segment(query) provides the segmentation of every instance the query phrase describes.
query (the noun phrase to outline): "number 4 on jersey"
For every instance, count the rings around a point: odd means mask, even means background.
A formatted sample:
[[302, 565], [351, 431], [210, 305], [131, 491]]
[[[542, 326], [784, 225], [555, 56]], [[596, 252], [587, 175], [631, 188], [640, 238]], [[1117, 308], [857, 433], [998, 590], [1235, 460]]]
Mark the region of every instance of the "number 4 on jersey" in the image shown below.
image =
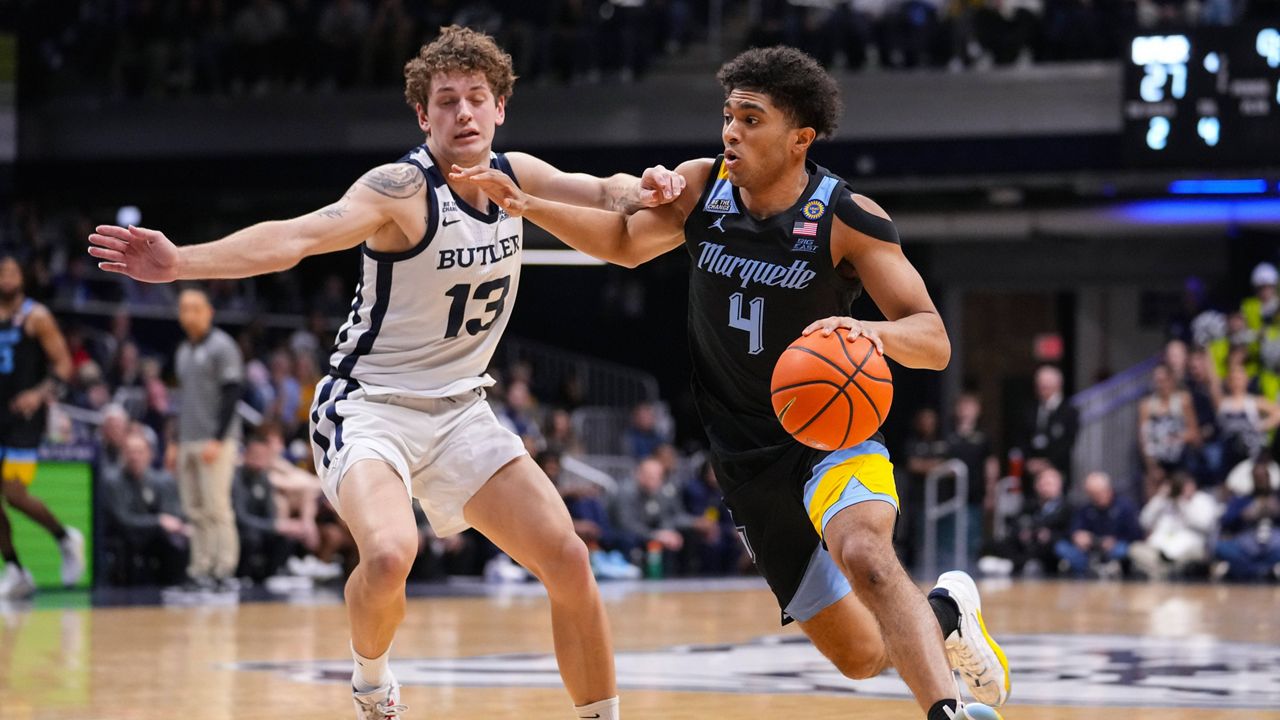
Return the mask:
[[763, 349], [763, 330], [764, 298], [758, 297], [751, 300], [749, 304], [749, 314], [744, 317], [742, 313], [744, 297], [743, 293], [735, 293], [730, 296], [729, 319], [729, 324], [732, 328], [746, 331], [749, 336], [749, 353], [753, 355], [761, 353]]

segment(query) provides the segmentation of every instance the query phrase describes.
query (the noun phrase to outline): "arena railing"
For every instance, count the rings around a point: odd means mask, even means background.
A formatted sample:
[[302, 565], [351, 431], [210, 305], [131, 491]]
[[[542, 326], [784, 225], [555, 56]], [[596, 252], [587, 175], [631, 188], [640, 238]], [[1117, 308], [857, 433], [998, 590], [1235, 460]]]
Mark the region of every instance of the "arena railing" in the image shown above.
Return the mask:
[[509, 367], [522, 362], [530, 364], [538, 386], [558, 388], [573, 380], [580, 384], [582, 399], [588, 405], [630, 408], [638, 403], [658, 401], [659, 389], [657, 380], [653, 375], [634, 368], [569, 351], [539, 342], [521, 338], [507, 337], [499, 347], [494, 364], [498, 367]]
[[1138, 406], [1140, 399], [1150, 392], [1152, 372], [1161, 359], [1155, 355], [1104, 381], [1075, 394], [1070, 401], [1079, 413], [1079, 428], [1072, 454], [1072, 469], [1071, 488], [1079, 488], [1084, 474], [1102, 470], [1112, 477], [1118, 490], [1132, 493], [1133, 476], [1138, 460]]
[[[970, 480], [967, 464], [958, 459], [950, 459], [935, 468], [925, 476], [924, 531], [924, 545], [922, 554], [921, 571], [923, 577], [936, 578], [938, 566], [938, 537], [940, 522], [949, 516], [954, 518], [953, 529], [952, 562], [951, 567], [958, 569], [967, 568], [969, 560], [968, 535], [969, 516], [967, 510], [968, 488]], [[954, 478], [954, 495], [948, 499], [939, 501], [939, 485], [946, 478]]]

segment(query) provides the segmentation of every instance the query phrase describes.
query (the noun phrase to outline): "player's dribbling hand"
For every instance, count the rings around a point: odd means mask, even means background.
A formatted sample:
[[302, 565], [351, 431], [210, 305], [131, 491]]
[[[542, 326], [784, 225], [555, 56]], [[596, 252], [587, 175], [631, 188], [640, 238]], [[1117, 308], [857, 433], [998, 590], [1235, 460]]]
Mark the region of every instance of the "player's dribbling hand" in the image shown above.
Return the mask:
[[527, 204], [528, 197], [514, 182], [508, 175], [498, 170], [485, 166], [476, 166], [464, 168], [454, 164], [449, 175], [450, 179], [471, 182], [480, 188], [487, 196], [510, 216], [519, 217], [523, 215]]
[[640, 207], [654, 207], [669, 203], [679, 197], [685, 187], [686, 181], [683, 176], [660, 165], [646, 169], [642, 175], [640, 186]]
[[100, 225], [88, 238], [91, 245], [88, 249], [89, 254], [99, 260], [98, 267], [103, 270], [123, 274], [136, 280], [152, 283], [167, 283], [177, 279], [178, 252], [176, 247], [162, 232], [133, 226], [123, 227], [111, 225]]
[[824, 337], [830, 336], [836, 329], [843, 328], [848, 330], [846, 341], [851, 342], [860, 337], [866, 337], [876, 348], [880, 354], [884, 354], [883, 342], [874, 326], [870, 323], [862, 321], [849, 317], [834, 316], [815, 321], [805, 328], [801, 335], [807, 336], [815, 332], [821, 332]]
[[19, 393], [15, 396], [10, 405], [12, 411], [28, 419], [35, 415], [45, 403], [46, 397], [44, 393], [37, 389], [30, 389]]

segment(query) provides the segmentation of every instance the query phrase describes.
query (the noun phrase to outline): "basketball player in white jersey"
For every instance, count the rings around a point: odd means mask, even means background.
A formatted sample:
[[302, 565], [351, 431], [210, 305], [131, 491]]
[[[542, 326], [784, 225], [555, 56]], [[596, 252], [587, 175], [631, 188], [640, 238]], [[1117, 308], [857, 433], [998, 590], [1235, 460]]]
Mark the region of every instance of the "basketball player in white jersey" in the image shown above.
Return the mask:
[[362, 245], [361, 274], [349, 317], [337, 336], [330, 375], [319, 383], [311, 416], [313, 452], [326, 495], [355, 535], [361, 561], [345, 585], [355, 667], [353, 687], [357, 719], [376, 720], [401, 716], [400, 689], [388, 667], [389, 648], [405, 610], [404, 583], [419, 546], [410, 497], [418, 497], [437, 535], [447, 536], [473, 526], [533, 573], [547, 586], [559, 670], [580, 718], [619, 718], [610, 633], [584, 545], [577, 537], [562, 499], [513, 433], [499, 425], [483, 397], [493, 380], [484, 373], [509, 319], [520, 276], [523, 222], [492, 205], [478, 187], [445, 178], [451, 165], [495, 167], [537, 194], [580, 205], [629, 211], [666, 202], [678, 193], [678, 178], [660, 167], [646, 170], [643, 180], [621, 174], [605, 179], [561, 172], [529, 154], [493, 154], [491, 144], [514, 82], [510, 58], [485, 35], [453, 25], [405, 66], [406, 95], [427, 142], [395, 162], [368, 171], [339, 201], [307, 216], [255, 225], [212, 243], [177, 247], [157, 230], [102, 225], [88, 240], [101, 268], [147, 282], [244, 277], [289, 269], [304, 257]]

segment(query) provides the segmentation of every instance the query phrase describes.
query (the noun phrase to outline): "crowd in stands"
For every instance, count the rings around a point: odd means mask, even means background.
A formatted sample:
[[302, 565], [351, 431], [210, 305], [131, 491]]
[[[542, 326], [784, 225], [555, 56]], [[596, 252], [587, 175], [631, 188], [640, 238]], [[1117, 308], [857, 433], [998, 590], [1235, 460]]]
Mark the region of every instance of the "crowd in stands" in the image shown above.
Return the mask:
[[[33, 40], [23, 66], [29, 80], [23, 92], [87, 91], [129, 97], [399, 87], [403, 63], [444, 24], [457, 23], [492, 33], [514, 58], [517, 75], [532, 81], [596, 82], [606, 78], [628, 80], [644, 75], [660, 57], [679, 53], [708, 34], [708, 0], [556, 0], [549, 2], [426, 0], [87, 0], [48, 4], [27, 0], [25, 35]], [[1124, 34], [1135, 28], [1179, 27], [1199, 23], [1223, 25], [1274, 16], [1278, 8], [1268, 0], [1109, 0], [1097, 3], [1074, 0], [765, 0], [759, 3], [724, 3], [723, 30], [746, 27], [745, 35], [726, 32], [729, 44], [790, 44], [808, 51], [828, 66], [903, 68], [929, 66], [953, 68], [1120, 57]]]
[[1207, 577], [1246, 580], [1280, 580], [1280, 464], [1275, 463], [1275, 429], [1280, 426], [1280, 293], [1280, 271], [1264, 261], [1251, 274], [1252, 294], [1230, 313], [1201, 309], [1197, 300], [1170, 325], [1170, 338], [1151, 374], [1151, 390], [1138, 404], [1136, 487], [1141, 497], [1130, 497], [1118, 492], [1105, 472], [1088, 473], [1078, 505], [1064, 498], [1062, 462], [1026, 469], [1034, 481], [1034, 493], [1027, 494], [1022, 510], [1009, 517], [1000, 541], [988, 546], [981, 566], [994, 574], [1021, 573], [1033, 562], [1037, 572], [1082, 576]]
[[[967, 543], [985, 573], [1264, 579], [1280, 574], [1280, 464], [1273, 461], [1272, 433], [1280, 424], [1280, 273], [1264, 262], [1252, 274], [1254, 292], [1232, 313], [1193, 310], [1175, 321], [1159, 361], [1151, 371], [1151, 391], [1138, 400], [1134, 481], [1070, 465], [1079, 422], [1058, 368], [1047, 364], [1036, 371], [1026, 407], [1007, 443], [985, 423], [980, 396], [962, 392], [944, 416], [928, 406], [915, 412], [909, 435], [895, 450], [904, 505], [921, 508], [923, 479], [954, 459], [966, 469]], [[601, 578], [734, 574], [750, 570], [735, 528], [719, 497], [714, 470], [704, 454], [676, 449], [672, 421], [661, 402], [617, 409], [617, 436], [609, 449], [587, 448], [581, 397], [538, 376], [527, 362], [494, 370], [500, 381], [488, 395], [501, 422], [518, 434], [559, 490]], [[186, 574], [193, 526], [176, 493], [173, 417], [180, 411], [180, 390], [172, 383], [175, 343], [160, 347], [156, 336], [138, 337], [128, 310], [120, 309], [104, 323], [64, 322], [76, 369], [63, 402], [72, 410], [53, 413], [52, 439], [98, 443], [104, 580], [116, 583], [179, 583]], [[285, 573], [323, 579], [340, 578], [356, 561], [350, 537], [322, 495], [309, 463], [308, 414], [316, 383], [327, 370], [328, 329], [318, 319], [302, 327], [271, 332], [253, 324], [229, 328], [245, 361], [240, 410], [248, 420], [231, 499], [242, 550], [237, 576], [259, 581]], [[470, 573], [496, 580], [523, 580], [525, 573], [476, 533], [438, 539], [420, 513], [421, 541], [415, 580]], [[906, 562], [918, 562], [923, 540], [921, 512], [903, 514], [897, 538]], [[944, 519], [939, 529], [944, 555], [955, 519]], [[35, 297], [57, 295], [60, 280], [37, 287]], [[74, 421], [77, 408], [98, 416], [97, 426]], [[601, 451], [624, 463], [599, 465]]]
[[[679, 453], [672, 444], [672, 425], [659, 403], [645, 402], [616, 411], [627, 422], [617, 441], [624, 470], [615, 478], [590, 466], [571, 396], [544, 403], [533, 392], [540, 384], [527, 363], [493, 370], [502, 381], [487, 394], [501, 423], [519, 435], [564, 497], [577, 531], [591, 549], [594, 572], [603, 579], [744, 573], [748, 565], [731, 519], [721, 503], [712, 468], [703, 458]], [[53, 413], [51, 440], [97, 445], [101, 528], [99, 547], [100, 580], [113, 584], [188, 584], [189, 590], [210, 590], [191, 583], [191, 541], [206, 513], [193, 511], [180, 492], [183, 383], [174, 381], [175, 347], [141, 347], [127, 310], [120, 309], [103, 329], [64, 318], [76, 368], [61, 410]], [[357, 561], [353, 541], [323, 495], [313, 469], [307, 437], [310, 407], [317, 382], [327, 370], [326, 338], [309, 328], [271, 334], [252, 325], [230, 330], [243, 360], [243, 381], [239, 387], [240, 413], [245, 422], [243, 445], [231, 486], [230, 503], [239, 540], [239, 564], [232, 585], [286, 575], [326, 580], [342, 577]], [[422, 580], [452, 575], [482, 575], [494, 581], [523, 580], [528, 576], [477, 533], [437, 538], [419, 510], [420, 554], [410, 578]]]

